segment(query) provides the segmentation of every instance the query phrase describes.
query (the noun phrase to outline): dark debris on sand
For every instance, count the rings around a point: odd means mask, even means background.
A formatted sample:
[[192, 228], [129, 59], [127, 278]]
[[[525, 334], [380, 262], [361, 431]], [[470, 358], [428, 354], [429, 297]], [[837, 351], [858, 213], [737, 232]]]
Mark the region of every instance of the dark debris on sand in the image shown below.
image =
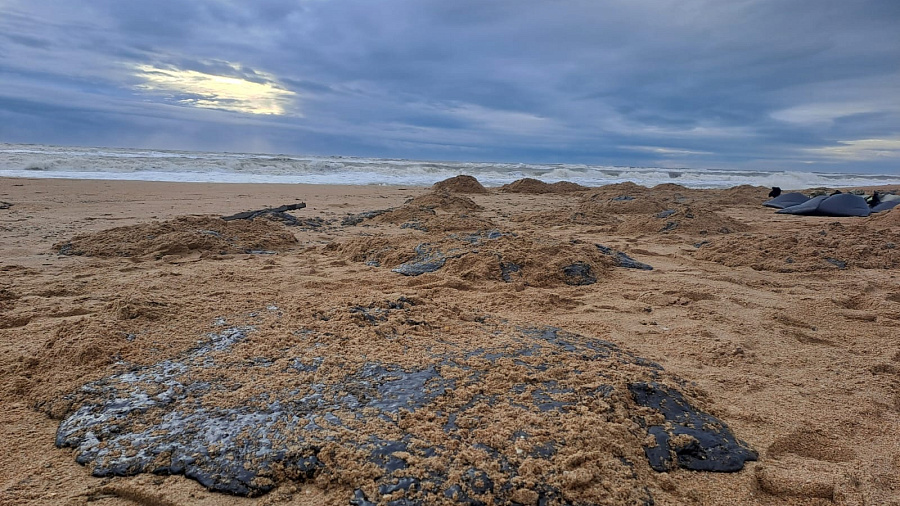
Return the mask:
[[647, 264], [638, 261], [632, 258], [623, 252], [598, 244], [594, 245], [603, 253], [614, 258], [617, 266], [625, 268], [644, 270], [653, 270], [653, 267]]
[[[469, 256], [465, 267], [456, 267], [453, 274], [507, 282], [520, 281], [526, 284], [564, 284], [572, 286], [582, 286], [597, 283], [607, 269], [613, 267], [652, 271], [652, 266], [634, 259], [625, 253], [600, 244], [591, 244], [581, 241], [562, 241], [544, 238], [522, 237], [495, 229], [474, 232], [449, 234], [432, 242], [420, 242], [412, 247], [408, 236], [390, 236], [377, 241], [368, 239], [357, 241], [348, 250], [352, 259], [373, 266], [385, 266], [397, 273], [407, 276], [416, 276], [437, 271], [453, 265], [450, 260]], [[413, 252], [412, 258], [406, 254], [398, 261], [396, 252], [409, 251]]]
[[232, 215], [222, 217], [223, 221], [246, 220], [251, 220], [263, 217], [284, 223], [285, 225], [294, 226], [298, 226], [305, 225], [314, 228], [321, 226], [320, 219], [319, 222], [299, 219], [292, 215], [288, 214], [288, 211], [298, 210], [306, 207], [306, 203], [302, 203], [284, 205], [274, 208], [267, 208], [258, 210], [243, 212]]
[[[215, 491], [247, 496], [263, 495], [284, 481], [310, 481], [325, 473], [351, 492], [350, 504], [375, 504], [390, 496], [389, 504], [419, 504], [450, 500], [459, 504], [515, 504], [521, 495], [523, 464], [542, 473], [528, 492], [536, 504], [590, 504], [569, 499], [561, 484], [557, 456], [584, 435], [585, 425], [608, 431], [621, 449], [614, 451], [604, 465], [613, 467], [616, 488], [626, 487], [629, 502], [653, 504], [653, 497], [635, 469], [647, 465], [658, 472], [679, 467], [702, 471], [736, 472], [757, 455], [734, 436], [723, 421], [695, 408], [660, 366], [627, 353], [611, 343], [549, 327], [520, 328], [489, 317], [468, 323], [467, 333], [485, 337], [436, 348], [452, 337], [433, 335], [427, 353], [415, 365], [373, 360], [350, 361], [357, 356], [345, 341], [330, 347], [327, 335], [304, 331], [307, 346], [286, 347], [282, 356], [240, 361], [234, 354], [255, 330], [237, 326], [213, 335], [182, 355], [91, 382], [67, 398], [72, 407], [59, 426], [55, 444], [74, 449], [77, 462], [90, 467], [94, 476], [126, 476], [144, 473], [184, 475]], [[402, 298], [387, 304], [345, 308], [360, 318], [360, 325], [379, 327], [389, 316], [409, 319], [414, 303]], [[266, 378], [267, 389], [257, 396], [241, 397], [241, 383], [228, 373], [237, 369]], [[495, 416], [530, 419], [530, 423], [504, 436], [490, 435]], [[344, 472], [351, 466], [367, 465], [369, 477]], [[433, 414], [411, 424], [403, 419], [424, 412]], [[483, 390], [484, 381], [504, 383]], [[498, 373], [498, 369], [514, 368], [516, 374]], [[642, 448], [650, 435], [655, 446]], [[440, 320], [428, 327], [441, 329]], [[648, 464], [635, 460], [644, 454]]]
[[340, 224], [343, 226], [354, 226], [358, 225], [364, 221], [373, 218], [390, 211], [390, 209], [381, 210], [369, 211], [356, 214], [350, 214], [344, 217]]

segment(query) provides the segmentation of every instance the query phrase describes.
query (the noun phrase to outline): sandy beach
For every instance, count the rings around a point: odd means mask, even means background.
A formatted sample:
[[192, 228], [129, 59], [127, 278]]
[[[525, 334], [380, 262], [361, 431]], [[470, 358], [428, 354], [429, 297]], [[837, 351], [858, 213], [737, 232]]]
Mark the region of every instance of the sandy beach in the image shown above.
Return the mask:
[[[461, 180], [434, 188], [361, 186], [166, 183], [43, 179], [0, 179], [0, 255], [0, 504], [365, 504], [398, 501], [461, 504], [860, 505], [900, 503], [900, 207], [864, 218], [779, 215], [761, 205], [770, 189], [746, 186], [722, 190], [695, 190], [671, 184], [648, 188], [626, 183], [594, 188], [525, 181], [490, 190]], [[185, 478], [162, 451], [144, 473], [129, 463], [115, 473], [104, 450], [135, 460], [145, 449], [114, 446], [112, 437], [136, 430], [163, 439], [172, 415], [211, 413], [232, 424], [255, 412], [275, 416], [274, 405], [312, 384], [330, 385], [336, 399], [372, 397], [356, 391], [404, 379], [425, 393], [387, 392], [407, 408], [377, 402], [329, 405], [310, 431], [327, 435], [308, 447], [290, 449], [292, 462], [314, 463], [299, 471], [283, 460], [244, 483], [248, 497], [209, 490], [202, 482], [225, 484], [221, 475]], [[734, 472], [705, 472], [671, 464], [664, 473], [652, 468], [645, 451], [655, 445], [648, 427], [672, 427], [673, 422], [636, 401], [635, 383], [679, 391], [691, 406], [724, 424], [740, 446], [755, 455]], [[155, 375], [170, 392], [151, 391], [152, 409], [136, 409], [101, 431], [77, 414], [109, 406]], [[269, 218], [223, 221], [221, 216], [297, 203], [292, 223]], [[255, 473], [268, 456], [259, 457], [236, 464]], [[390, 483], [383, 480], [392, 461], [402, 468]], [[390, 453], [379, 442], [401, 440], [405, 446]], [[673, 440], [672, 456], [691, 445]], [[252, 431], [235, 437], [255, 445]]]

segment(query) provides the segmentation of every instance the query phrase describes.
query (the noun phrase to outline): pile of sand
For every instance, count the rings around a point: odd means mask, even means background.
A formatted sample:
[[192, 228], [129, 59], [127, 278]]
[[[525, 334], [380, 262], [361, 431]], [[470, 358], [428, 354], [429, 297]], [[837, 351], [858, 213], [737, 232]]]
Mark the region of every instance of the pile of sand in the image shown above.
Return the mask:
[[758, 205], [769, 199], [768, 195], [771, 189], [766, 187], [746, 185], [742, 185], [709, 193], [709, 203], [716, 206], [749, 206]]
[[649, 188], [629, 181], [627, 182], [617, 183], [605, 185], [592, 189], [591, 196], [600, 199], [608, 199], [623, 196], [633, 196], [644, 195], [651, 191]]
[[450, 193], [446, 191], [436, 191], [414, 198], [401, 206], [378, 214], [369, 220], [373, 223], [399, 225], [404, 228], [425, 231], [444, 231], [483, 230], [497, 227], [494, 223], [488, 219], [478, 216], [483, 208], [467, 197]]
[[554, 192], [555, 193], [571, 193], [582, 192], [591, 190], [591, 188], [575, 183], [567, 181], [558, 181], [550, 185]]
[[[585, 209], [580, 205], [570, 206], [551, 207], [545, 210], [522, 212], [516, 213], [509, 216], [510, 221], [524, 225], [541, 228], [546, 227], [565, 227], [574, 224], [599, 226], [605, 231], [614, 231], [621, 219], [610, 213], [599, 212], [592, 209]], [[591, 230], [598, 230], [596, 227]]]
[[553, 193], [553, 189], [550, 184], [531, 178], [524, 178], [499, 187], [499, 191], [506, 193], [516, 193], [539, 194]]
[[550, 209], [534, 212], [521, 213], [512, 217], [512, 221], [532, 223], [543, 226], [562, 226], [570, 224], [592, 225], [604, 227], [608, 231], [613, 231], [622, 220], [620, 216], [638, 213], [657, 213], [670, 208], [671, 204], [663, 199], [654, 197], [646, 188], [630, 183], [602, 186], [599, 192], [580, 198], [572, 207]]
[[748, 266], [756, 270], [779, 272], [803, 272], [849, 268], [894, 269], [900, 267], [900, 229], [895, 228], [876, 232], [864, 225], [845, 225], [840, 222], [834, 222], [818, 230], [769, 233], [743, 234], [713, 239], [695, 252], [695, 258], [713, 261], [730, 267]]
[[[514, 222], [532, 223], [540, 226], [591, 225], [598, 231], [615, 233], [621, 225], [621, 232], [628, 234], [668, 232], [677, 230], [681, 233], [702, 235], [718, 233], [728, 233], [748, 230], [746, 224], [714, 213], [713, 211], [744, 205], [757, 205], [764, 201], [769, 189], [747, 185], [723, 190], [696, 190], [673, 184], [665, 184], [649, 188], [630, 182], [624, 182], [590, 189], [590, 194], [583, 196], [573, 206], [519, 214], [511, 217]], [[522, 180], [523, 187], [537, 193], [550, 193], [548, 184], [533, 180]], [[657, 215], [671, 218], [659, 223]]]
[[411, 217], [404, 220], [400, 220], [400, 227], [407, 229], [411, 229], [424, 231], [443, 232], [462, 232], [476, 230], [486, 230], [498, 227], [492, 220], [478, 216], [463, 214], [437, 214], [429, 217]]
[[570, 206], [565, 208], [532, 212], [522, 212], [513, 214], [509, 218], [512, 222], [544, 227], [549, 226], [559, 226], [569, 224], [572, 212], [572, 210]]
[[695, 202], [695, 198], [682, 195], [682, 186], [677, 190], [667, 189], [657, 192], [656, 188], [651, 190], [632, 184], [611, 185], [616, 188], [601, 187], [602, 191], [593, 193], [582, 199], [571, 208], [543, 211], [515, 217], [514, 221], [525, 221], [545, 225], [557, 225], [573, 224], [598, 226], [601, 231], [625, 234], [672, 233], [692, 235], [725, 234], [750, 230], [749, 226], [735, 219], [718, 214], [705, 206], [686, 205], [685, 202]]
[[470, 282], [470, 289], [492, 283], [517, 283], [522, 286], [539, 287], [591, 284], [602, 280], [615, 264], [613, 257], [603, 254], [595, 245], [582, 242], [566, 241], [544, 236], [527, 234], [505, 234], [496, 230], [470, 232], [469, 234], [430, 235], [416, 237], [392, 235], [356, 238], [328, 247], [347, 259], [380, 268], [392, 269], [429, 260], [442, 263], [435, 271], [445, 277], [449, 276]]
[[576, 207], [576, 211], [591, 216], [610, 214], [643, 214], [656, 213], [673, 208], [674, 204], [671, 200], [658, 196], [653, 193], [619, 195], [611, 198], [602, 193], [595, 193], [579, 202]]
[[469, 212], [484, 211], [483, 207], [477, 204], [471, 199], [465, 196], [453, 195], [448, 192], [439, 191], [428, 193], [412, 199], [399, 209], [427, 209], [452, 213], [465, 213]]
[[679, 234], [695, 236], [703, 236], [747, 231], [751, 227], [735, 219], [707, 210], [688, 207], [680, 207], [673, 209], [667, 209], [654, 214], [631, 215], [625, 218], [624, 222], [618, 226], [617, 231], [622, 234], [644, 234], [648, 233]]
[[630, 182], [623, 182], [599, 187], [591, 189], [590, 197], [598, 201], [613, 199], [626, 201], [628, 196], [633, 198], [646, 197], [668, 202], [688, 203], [696, 199], [702, 199], [709, 195], [708, 190], [698, 190], [671, 183], [663, 184], [652, 187], [647, 187]]
[[[347, 303], [314, 304], [283, 314], [268, 312], [248, 326], [219, 329], [190, 350], [100, 381], [44, 406], [48, 414], [62, 418], [57, 443], [76, 448], [80, 458], [99, 475], [156, 471], [190, 476], [212, 489], [242, 495], [260, 495], [279, 485], [308, 481], [349, 498], [429, 504], [451, 497], [458, 504], [581, 504], [651, 504], [661, 494], [666, 478], [646, 465], [645, 445], [656, 448], [652, 462], [658, 472], [677, 468], [735, 470], [756, 456], [733, 437], [723, 422], [695, 408], [701, 404], [679, 393], [681, 381], [649, 362], [598, 339], [484, 314], [454, 311], [426, 301], [400, 296], [393, 300], [363, 299]], [[116, 351], [109, 346], [96, 350], [101, 356]], [[282, 332], [266, 332], [275, 324]]]
[[871, 228], [880, 230], [883, 229], [892, 229], [897, 230], [900, 226], [900, 205], [886, 212], [877, 213], [869, 217], [866, 225]]
[[195, 253], [230, 254], [283, 251], [297, 243], [296, 237], [281, 224], [266, 219], [225, 221], [217, 217], [194, 217], [186, 216], [169, 220], [114, 228], [96, 232], [78, 235], [66, 241], [55, 244], [54, 249], [61, 255], [81, 255], [99, 257], [161, 258], [165, 256]]
[[438, 182], [433, 185], [432, 189], [436, 191], [442, 191], [458, 193], [485, 194], [490, 193], [477, 179], [472, 176], [466, 175], [460, 175]]
[[[476, 215], [484, 209], [466, 197], [443, 192], [431, 192], [411, 200], [400, 207], [371, 218], [372, 222], [416, 230], [420, 233], [388, 233], [355, 238], [330, 244], [325, 249], [338, 252], [340, 257], [371, 266], [396, 271], [398, 276], [412, 272], [417, 275], [439, 271], [440, 275], [464, 281], [469, 289], [488, 283], [514, 283], [522, 287], [550, 287], [588, 285], [603, 279], [609, 269], [615, 266], [614, 258], [604, 253], [592, 243], [554, 237], [545, 233], [507, 232], [490, 220]], [[512, 216], [511, 221], [527, 220], [532, 225], [546, 223], [547, 219], [556, 219], [563, 223], [580, 222], [570, 210], [553, 210], [524, 216]], [[617, 223], [615, 217], [607, 223]]]
[[696, 198], [700, 197], [706, 193], [706, 190], [696, 189], [673, 183], [665, 183], [654, 186], [650, 189], [655, 195], [659, 195], [668, 198]]
[[566, 181], [562, 181], [551, 184], [532, 178], [524, 178], [500, 187], [499, 191], [506, 193], [541, 194], [556, 193], [571, 193], [590, 190], [590, 188]]

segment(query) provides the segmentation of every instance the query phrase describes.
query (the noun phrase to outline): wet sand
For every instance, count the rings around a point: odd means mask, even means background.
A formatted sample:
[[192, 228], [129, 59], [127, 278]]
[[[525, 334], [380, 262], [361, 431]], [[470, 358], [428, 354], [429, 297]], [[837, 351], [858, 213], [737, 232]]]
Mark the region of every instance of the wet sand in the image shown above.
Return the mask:
[[[424, 363], [433, 347], [500, 345], [508, 327], [547, 326], [612, 343], [624, 352], [661, 365], [666, 384], [679, 384], [694, 405], [726, 423], [760, 458], [734, 473], [709, 473], [677, 468], [661, 474], [651, 469], [640, 445], [626, 442], [640, 432], [633, 418], [610, 416], [610, 428], [592, 429], [580, 448], [561, 448], [555, 469], [534, 476], [552, 477], [564, 500], [629, 505], [651, 497], [656, 504], [900, 504], [900, 208], [861, 219], [778, 215], [761, 205], [769, 189], [692, 190], [668, 184], [649, 189], [627, 184], [593, 188], [520, 184], [484, 192], [467, 185], [445, 185], [446, 194], [422, 188], [291, 185], [229, 185], [0, 178], [0, 200], [13, 205], [0, 211], [0, 432], [0, 504], [345, 504], [371, 469], [352, 466], [354, 455], [332, 455], [343, 472], [307, 480], [289, 476], [275, 477], [270, 491], [254, 499], [216, 493], [183, 476], [92, 477], [90, 468], [76, 463], [73, 449], [54, 446], [58, 426], [75, 409], [71, 395], [86, 384], [133, 368], [185, 357], [207, 335], [221, 330], [219, 322], [256, 328], [246, 342], [229, 351], [224, 375], [242, 386], [215, 402], [245, 403], [289, 380], [248, 366], [256, 360], [285, 361], [305, 344], [303, 331], [323, 337], [319, 343], [352, 365], [355, 356], [389, 357], [409, 367]], [[559, 413], [556, 424], [497, 410], [483, 414], [491, 427], [478, 437], [505, 441], [520, 428], [541, 426], [544, 436], [557, 442], [587, 434], [584, 419]], [[218, 216], [300, 202], [307, 207], [289, 213], [302, 221], [297, 227], [267, 220], [218, 229]], [[424, 244], [444, 257], [439, 270], [409, 277], [391, 270], [416, 261], [416, 248]], [[515, 367], [501, 361], [487, 367], [478, 393], [503, 395]], [[435, 408], [398, 417], [397, 426], [425, 432], [445, 413]], [[598, 243], [654, 268], [629, 270], [595, 247]], [[546, 375], [570, 381], [576, 358], [566, 357]], [[524, 492], [497, 496], [525, 503], [537, 497]], [[611, 454], [628, 460], [629, 473], [606, 460]], [[590, 267], [590, 276], [565, 268], [578, 264]], [[628, 366], [621, 381], [645, 372]], [[401, 313], [388, 301], [412, 301]]]

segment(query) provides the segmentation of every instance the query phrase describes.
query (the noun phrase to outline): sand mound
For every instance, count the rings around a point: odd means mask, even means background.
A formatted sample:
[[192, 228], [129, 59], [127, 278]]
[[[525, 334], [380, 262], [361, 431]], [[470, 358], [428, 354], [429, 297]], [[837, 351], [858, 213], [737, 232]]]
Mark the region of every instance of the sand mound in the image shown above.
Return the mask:
[[867, 222], [867, 226], [876, 229], [893, 229], [895, 230], [900, 229], [900, 205], [888, 211], [875, 214], [868, 218]]
[[531, 178], [524, 178], [502, 186], [499, 190], [506, 193], [538, 194], [557, 193], [574, 193], [591, 190], [591, 188], [567, 181], [560, 181], [552, 184]]
[[384, 223], [393, 223], [397, 224], [416, 219], [424, 219], [441, 213], [460, 214], [465, 214], [482, 211], [483, 208], [467, 197], [452, 194], [445, 191], [438, 191], [425, 194], [412, 199], [400, 207], [389, 210], [374, 217], [372, 221]]
[[496, 226], [492, 221], [476, 215], [484, 209], [467, 197], [453, 194], [445, 191], [428, 193], [415, 198], [398, 208], [387, 211], [371, 218], [371, 222], [394, 224], [406, 228], [428, 231], [448, 231], [488, 229]]
[[741, 185], [723, 190], [712, 190], [708, 192], [710, 204], [721, 206], [727, 206], [758, 205], [769, 199], [768, 194], [772, 189], [760, 186]]
[[490, 192], [473, 176], [465, 175], [459, 175], [436, 183], [431, 187], [436, 191], [444, 191], [457, 193], [486, 194]]
[[599, 206], [592, 203], [588, 203], [582, 202], [575, 206], [569, 217], [569, 221], [576, 224], [591, 225], [610, 227], [610, 231], [614, 230], [622, 221], [622, 219], [609, 212], [606, 206]]
[[297, 243], [296, 237], [281, 224], [266, 219], [225, 221], [217, 217], [179, 217], [172, 220], [112, 228], [98, 232], [79, 235], [54, 245], [54, 249], [61, 255], [81, 255], [99, 257], [146, 257], [159, 258], [169, 255], [183, 255], [198, 252], [206, 252], [216, 254], [227, 254], [282, 251]]
[[694, 235], [730, 234], [749, 230], [749, 226], [735, 219], [715, 213], [715, 212], [684, 207], [677, 209], [669, 209], [650, 215], [632, 215], [625, 218], [623, 223], [618, 227], [617, 232], [624, 234], [664, 233]]
[[559, 181], [550, 185], [555, 193], [571, 193], [587, 191], [591, 190], [591, 188], [567, 181]]
[[507, 193], [545, 194], [554, 192], [552, 187], [550, 184], [531, 178], [524, 178], [500, 187], [499, 191]]
[[[584, 197], [573, 207], [549, 209], [542, 211], [521, 213], [511, 217], [512, 222], [529, 223], [542, 226], [561, 226], [571, 224], [602, 226], [607, 231], [613, 231], [623, 219], [618, 215], [626, 215], [642, 213], [657, 213], [671, 208], [672, 204], [662, 199], [656, 198], [642, 192], [632, 192], [633, 189], [647, 189], [633, 184], [603, 186], [604, 191], [594, 192], [589, 196]], [[617, 187], [611, 191], [609, 186]]]
[[444, 215], [439, 214], [423, 219], [414, 219], [410, 221], [406, 221], [400, 224], [401, 228], [406, 228], [415, 229], [427, 232], [463, 232], [475, 230], [483, 230], [496, 229], [497, 225], [492, 220], [481, 217], [462, 214], [450, 214]]
[[648, 196], [624, 196], [609, 198], [597, 195], [592, 195], [579, 202], [576, 206], [576, 211], [590, 215], [602, 215], [606, 214], [619, 215], [653, 213], [660, 212], [671, 208], [671, 203], [659, 198]]
[[651, 191], [656, 194], [665, 195], [698, 195], [703, 193], [703, 190], [699, 190], [686, 187], [685, 186], [673, 183], [664, 183], [652, 187]]
[[592, 231], [614, 232], [622, 220], [615, 215], [590, 207], [577, 206], [565, 208], [534, 212], [521, 213], [510, 216], [511, 221], [535, 227], [557, 227], [575, 224], [592, 226]]
[[[612, 343], [550, 327], [508, 323], [492, 315], [454, 313], [401, 295], [394, 299], [316, 306], [298, 311], [301, 315], [272, 315], [251, 325], [223, 328], [178, 355], [99, 379], [74, 392], [49, 414], [62, 416], [55, 444], [75, 449], [77, 461], [90, 467], [95, 476], [127, 476], [139, 473], [182, 474], [212, 490], [256, 497], [288, 483], [309, 482], [344, 495], [344, 503], [371, 504], [370, 499], [393, 504], [586, 504], [610, 497], [609, 504], [653, 504], [665, 477], [656, 471], [737, 471], [757, 455], [733, 435], [725, 422], [703, 411], [678, 379], [657, 365], [618, 348]], [[277, 318], [278, 328], [302, 327], [301, 338], [285, 339], [284, 333], [254, 329], [270, 327]]]
[[613, 257], [605, 254], [593, 244], [558, 240], [546, 237], [504, 234], [496, 229], [464, 234], [452, 234], [442, 237], [432, 235], [426, 238], [405, 236], [355, 238], [340, 244], [336, 244], [330, 247], [352, 261], [390, 269], [398, 273], [412, 276], [439, 271], [442, 276], [453, 276], [470, 282], [516, 282], [535, 287], [592, 284], [603, 278], [605, 273], [616, 265]]
[[851, 268], [894, 269], [900, 267], [900, 232], [897, 228], [876, 233], [863, 226], [845, 226], [837, 221], [817, 231], [789, 232], [770, 234], [743, 234], [715, 239], [704, 245], [694, 254], [696, 258], [713, 261], [730, 267], [748, 266], [756, 270], [779, 272], [802, 272]]
[[447, 192], [431, 192], [415, 198], [411, 200], [402, 207], [407, 208], [424, 208], [448, 212], [457, 212], [455, 213], [481, 211], [485, 209], [466, 196], [453, 195]]
[[595, 205], [605, 212], [611, 212], [615, 214], [650, 213], [672, 208], [676, 205], [689, 205], [699, 202], [705, 202], [714, 191], [710, 190], [696, 190], [674, 184], [664, 184], [649, 188], [629, 182], [607, 185], [591, 189], [590, 195], [584, 199], [583, 205]]
[[608, 199], [620, 196], [631, 196], [644, 195], [651, 191], [649, 188], [629, 181], [627, 182], [617, 183], [600, 186], [592, 189], [592, 196], [595, 196], [600, 199]]
[[476, 282], [487, 280], [499, 282], [520, 282], [527, 286], [537, 287], [572, 286], [593, 284], [603, 279], [614, 266], [612, 258], [600, 252], [593, 244], [564, 242], [545, 238], [504, 236], [494, 240], [485, 240], [473, 251], [447, 263], [447, 274], [457, 276], [465, 280]]
[[564, 208], [560, 209], [554, 209], [543, 211], [518, 213], [514, 214], [509, 217], [512, 222], [540, 227], [561, 226], [570, 224], [573, 212], [573, 208]]
[[584, 199], [576, 205], [575, 211], [593, 216], [610, 215], [646, 214], [661, 212], [672, 208], [672, 203], [665, 200], [651, 196], [633, 196], [629, 195], [610, 198], [595, 194]]

